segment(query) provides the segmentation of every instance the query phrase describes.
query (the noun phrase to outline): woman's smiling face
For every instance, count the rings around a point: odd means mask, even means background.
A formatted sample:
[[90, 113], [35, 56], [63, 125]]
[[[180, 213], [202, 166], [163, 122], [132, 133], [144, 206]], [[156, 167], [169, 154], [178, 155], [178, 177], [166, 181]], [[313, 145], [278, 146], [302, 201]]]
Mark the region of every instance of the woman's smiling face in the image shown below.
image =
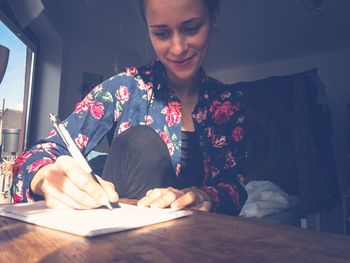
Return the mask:
[[211, 26], [215, 23], [214, 18], [210, 19], [206, 5], [200, 0], [145, 0], [145, 15], [147, 22], [151, 41], [155, 51], [160, 61], [164, 64], [169, 78], [178, 81], [187, 81], [193, 78], [202, 64], [208, 49]]

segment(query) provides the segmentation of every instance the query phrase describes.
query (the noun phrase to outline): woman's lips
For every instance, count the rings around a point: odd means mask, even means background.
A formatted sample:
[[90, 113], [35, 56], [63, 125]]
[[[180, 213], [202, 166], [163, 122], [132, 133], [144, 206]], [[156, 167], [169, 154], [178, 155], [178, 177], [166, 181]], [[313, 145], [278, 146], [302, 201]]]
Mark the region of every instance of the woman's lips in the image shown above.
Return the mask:
[[190, 63], [191, 62], [193, 57], [194, 57], [194, 55], [190, 57], [185, 59], [179, 60], [175, 60], [169, 59], [167, 60], [177, 68], [181, 69], [187, 67]]

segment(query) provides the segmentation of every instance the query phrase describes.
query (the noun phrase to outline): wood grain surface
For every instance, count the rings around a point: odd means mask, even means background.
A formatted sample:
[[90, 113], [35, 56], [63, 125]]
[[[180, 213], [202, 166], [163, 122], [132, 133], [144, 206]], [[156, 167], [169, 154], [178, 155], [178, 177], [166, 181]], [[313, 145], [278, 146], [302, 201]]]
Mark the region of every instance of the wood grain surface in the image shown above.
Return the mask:
[[308, 230], [303, 230], [299, 228], [248, 219], [227, 216], [203, 212], [196, 212], [192, 216], [133, 230], [91, 238], [85, 238], [24, 223], [11, 219], [0, 217], [0, 262], [123, 262], [137, 263], [142, 262], [269, 262], [350, 262], [350, 236], [345, 236]]

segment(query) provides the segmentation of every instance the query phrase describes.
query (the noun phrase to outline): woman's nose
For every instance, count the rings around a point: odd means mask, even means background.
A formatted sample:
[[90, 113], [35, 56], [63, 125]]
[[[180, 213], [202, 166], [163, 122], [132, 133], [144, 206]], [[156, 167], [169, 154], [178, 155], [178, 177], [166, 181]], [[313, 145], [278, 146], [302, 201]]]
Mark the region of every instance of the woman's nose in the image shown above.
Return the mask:
[[187, 48], [187, 46], [186, 41], [184, 37], [178, 34], [174, 34], [172, 40], [171, 47], [171, 51], [173, 54], [174, 55], [181, 55], [186, 52]]

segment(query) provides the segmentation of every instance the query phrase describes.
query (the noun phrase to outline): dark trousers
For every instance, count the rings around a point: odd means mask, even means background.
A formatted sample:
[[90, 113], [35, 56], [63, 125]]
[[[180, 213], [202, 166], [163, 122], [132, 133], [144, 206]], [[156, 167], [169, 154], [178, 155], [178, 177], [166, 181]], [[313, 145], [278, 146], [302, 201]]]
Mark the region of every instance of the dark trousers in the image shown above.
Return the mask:
[[176, 176], [172, 164], [170, 155], [166, 145], [160, 137], [152, 128], [143, 125], [132, 127], [121, 133], [113, 140], [103, 172], [102, 178], [114, 183], [118, 196], [124, 198], [142, 198], [148, 190], [155, 188], [174, 186], [176, 185]]

